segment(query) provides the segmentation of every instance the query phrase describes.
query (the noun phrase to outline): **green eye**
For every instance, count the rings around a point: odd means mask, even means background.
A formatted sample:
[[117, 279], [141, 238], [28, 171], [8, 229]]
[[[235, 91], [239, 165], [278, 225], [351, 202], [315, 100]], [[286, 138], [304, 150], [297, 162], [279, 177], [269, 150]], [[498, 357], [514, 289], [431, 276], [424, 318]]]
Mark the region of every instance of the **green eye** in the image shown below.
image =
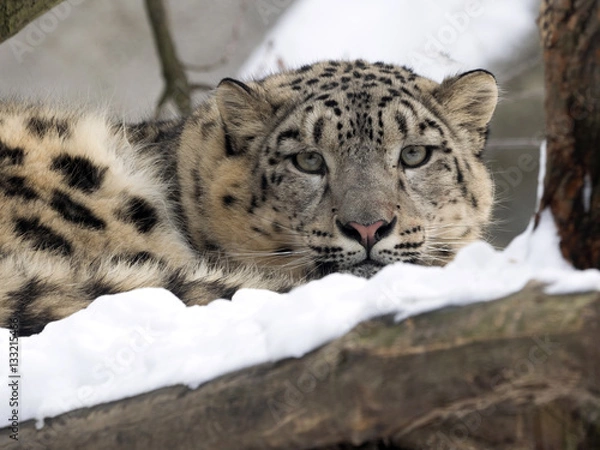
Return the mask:
[[414, 168], [426, 163], [430, 156], [431, 152], [426, 146], [420, 145], [412, 145], [403, 148], [400, 155], [400, 159], [403, 165], [408, 168]]
[[312, 174], [320, 174], [324, 173], [325, 169], [325, 162], [323, 157], [319, 153], [311, 151], [312, 152], [304, 152], [295, 154], [292, 158], [294, 165], [300, 170], [307, 173]]

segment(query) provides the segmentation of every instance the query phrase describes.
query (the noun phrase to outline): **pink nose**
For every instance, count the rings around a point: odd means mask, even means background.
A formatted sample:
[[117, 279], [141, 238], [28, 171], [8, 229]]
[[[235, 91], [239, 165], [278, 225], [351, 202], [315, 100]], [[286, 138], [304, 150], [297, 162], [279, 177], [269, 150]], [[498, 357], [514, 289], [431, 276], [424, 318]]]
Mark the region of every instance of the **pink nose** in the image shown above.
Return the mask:
[[348, 222], [345, 226], [349, 228], [352, 228], [358, 232], [360, 236], [360, 241], [361, 245], [367, 249], [370, 249], [379, 239], [376, 233], [382, 226], [386, 225], [386, 221], [380, 220], [367, 226], [360, 224], [356, 222]]

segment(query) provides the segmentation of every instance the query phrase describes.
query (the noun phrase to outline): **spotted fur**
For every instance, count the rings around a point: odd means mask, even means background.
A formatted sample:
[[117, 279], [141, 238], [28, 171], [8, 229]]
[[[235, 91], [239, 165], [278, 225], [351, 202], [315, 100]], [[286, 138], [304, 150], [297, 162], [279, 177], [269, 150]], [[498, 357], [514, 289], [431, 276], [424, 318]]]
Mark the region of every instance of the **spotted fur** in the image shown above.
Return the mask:
[[497, 101], [496, 80], [486, 71], [470, 72], [436, 83], [403, 67], [360, 61], [326, 61], [246, 83], [227, 78], [187, 119], [128, 125], [98, 114], [60, 111], [10, 102], [0, 103], [0, 325], [7, 326], [17, 316], [23, 335], [39, 332], [48, 323], [87, 306], [97, 296], [147, 286], [166, 287], [188, 304], [204, 304], [218, 297], [230, 297], [239, 287], [259, 287], [283, 291], [303, 281], [337, 270], [369, 275], [383, 265], [399, 261], [430, 265], [447, 263], [461, 246], [479, 237], [488, 222], [493, 200], [491, 179], [480, 158], [485, 143], [487, 127]]

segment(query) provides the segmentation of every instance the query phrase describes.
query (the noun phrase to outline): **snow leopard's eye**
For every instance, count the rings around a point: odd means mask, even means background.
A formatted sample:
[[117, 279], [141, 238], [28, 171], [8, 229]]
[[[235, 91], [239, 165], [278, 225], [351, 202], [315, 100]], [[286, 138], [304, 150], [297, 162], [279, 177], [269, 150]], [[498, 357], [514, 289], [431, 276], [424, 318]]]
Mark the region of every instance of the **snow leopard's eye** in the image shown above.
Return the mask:
[[294, 165], [300, 170], [306, 173], [313, 174], [323, 174], [326, 168], [324, 158], [319, 153], [312, 151], [307, 152], [303, 152], [295, 154], [292, 158]]
[[415, 168], [420, 166], [424, 164], [428, 161], [431, 154], [431, 150], [429, 147], [421, 145], [410, 145], [403, 148], [401, 152], [400, 157], [401, 162], [405, 167], [410, 168]]

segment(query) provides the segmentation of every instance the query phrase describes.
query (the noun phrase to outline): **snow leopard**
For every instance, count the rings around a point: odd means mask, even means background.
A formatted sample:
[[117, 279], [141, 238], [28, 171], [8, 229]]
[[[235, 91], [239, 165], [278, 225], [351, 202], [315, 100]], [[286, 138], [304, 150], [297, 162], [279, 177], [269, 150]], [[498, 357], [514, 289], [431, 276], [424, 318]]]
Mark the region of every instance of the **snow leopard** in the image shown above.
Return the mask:
[[0, 327], [18, 322], [20, 336], [40, 333], [47, 324], [87, 307], [96, 297], [149, 286], [170, 290], [187, 305], [203, 305], [217, 298], [229, 299], [239, 288], [262, 288], [283, 292], [336, 271], [368, 276], [391, 263], [445, 265], [466, 244], [481, 237], [489, 223], [493, 204], [493, 182], [482, 158], [489, 125], [499, 96], [495, 77], [485, 70], [468, 71], [437, 82], [419, 75], [407, 67], [378, 62], [332, 60], [319, 62], [252, 80], [223, 79], [190, 116], [167, 120], [130, 123], [101, 112], [8, 100], [0, 101]]

